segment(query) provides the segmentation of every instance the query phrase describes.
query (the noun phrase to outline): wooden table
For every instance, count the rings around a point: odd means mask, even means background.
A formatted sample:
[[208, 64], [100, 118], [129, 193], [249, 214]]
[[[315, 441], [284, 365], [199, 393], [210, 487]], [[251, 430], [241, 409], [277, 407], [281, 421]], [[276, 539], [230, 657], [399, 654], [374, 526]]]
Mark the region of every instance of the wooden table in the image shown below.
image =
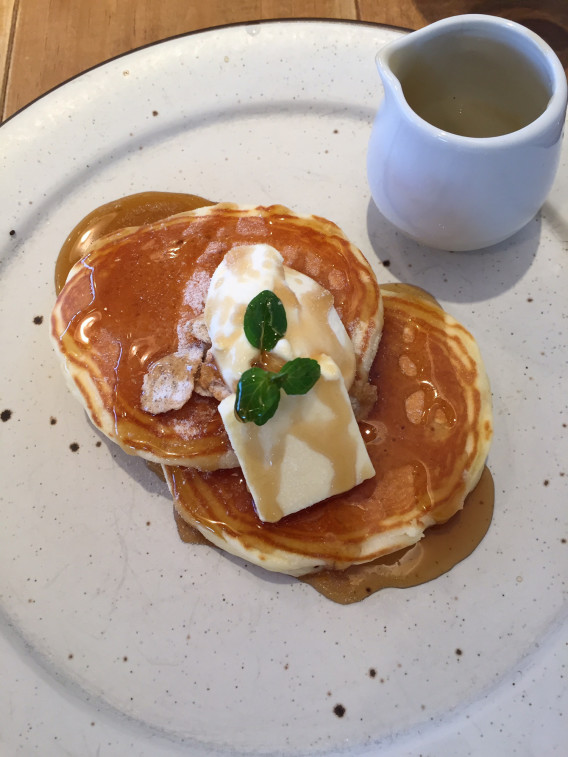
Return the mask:
[[358, 20], [415, 29], [444, 17], [461, 13], [486, 13], [503, 16], [527, 25], [548, 41], [560, 57], [564, 66], [568, 68], [568, 0], [243, 0], [239, 3], [232, 0], [0, 0], [0, 120], [4, 120], [37, 97], [71, 77], [105, 60], [148, 43], [193, 30], [231, 23], [264, 19], [287, 18], [328, 18]]

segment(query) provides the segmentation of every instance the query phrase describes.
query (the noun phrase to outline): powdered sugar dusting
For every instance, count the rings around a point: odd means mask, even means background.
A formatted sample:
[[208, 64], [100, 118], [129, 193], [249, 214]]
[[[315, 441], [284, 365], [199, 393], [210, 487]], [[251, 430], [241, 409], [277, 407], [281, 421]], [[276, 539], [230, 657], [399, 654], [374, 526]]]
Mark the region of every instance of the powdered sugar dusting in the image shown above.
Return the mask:
[[196, 262], [201, 263], [208, 257], [213, 256], [218, 256], [226, 252], [228, 248], [228, 244], [225, 242], [213, 240], [208, 243], [205, 249], [198, 258]]
[[321, 260], [318, 256], [311, 252], [307, 252], [305, 256], [305, 270], [308, 276], [315, 278], [320, 274], [322, 266]]
[[267, 226], [265, 219], [255, 216], [243, 216], [237, 221], [236, 230], [239, 235], [248, 236], [263, 236], [266, 234]]
[[281, 250], [283, 256], [287, 262], [287, 266], [293, 268], [294, 264], [298, 257], [298, 248], [291, 245], [284, 245]]
[[186, 284], [184, 291], [183, 304], [189, 307], [197, 314], [203, 312], [210, 282], [210, 276], [206, 271], [198, 270], [193, 275]]
[[200, 430], [199, 426], [190, 420], [185, 419], [176, 422], [173, 427], [175, 432], [179, 437], [183, 439], [188, 440], [195, 438], [199, 436]]

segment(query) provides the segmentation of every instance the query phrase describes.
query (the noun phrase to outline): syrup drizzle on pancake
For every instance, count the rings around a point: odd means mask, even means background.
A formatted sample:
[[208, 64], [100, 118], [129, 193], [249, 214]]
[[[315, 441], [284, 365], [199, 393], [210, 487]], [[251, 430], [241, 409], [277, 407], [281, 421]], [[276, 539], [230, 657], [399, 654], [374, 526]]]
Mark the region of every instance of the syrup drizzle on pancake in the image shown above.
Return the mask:
[[189, 194], [151, 191], [133, 194], [105, 204], [95, 209], [82, 219], [67, 237], [60, 251], [55, 268], [55, 287], [57, 295], [61, 291], [71, 269], [76, 262], [86, 255], [90, 248], [103, 237], [113, 232], [130, 227], [134, 227], [159, 221], [172, 215], [210, 205], [214, 203], [201, 197]]
[[[299, 578], [329, 599], [341, 604], [350, 604], [361, 600], [380, 590], [387, 588], [408, 588], [428, 582], [446, 573], [472, 553], [485, 537], [491, 523], [494, 506], [494, 482], [489, 469], [485, 467], [479, 482], [467, 498], [463, 509], [445, 523], [431, 527], [426, 531], [423, 539], [415, 545], [377, 559], [369, 563], [340, 570], [327, 570]], [[186, 543], [212, 546], [201, 533], [184, 521], [174, 509], [175, 520], [181, 540]], [[163, 473], [155, 471], [163, 480]]]
[[[196, 214], [187, 211], [156, 221], [156, 215], [180, 209], [178, 194], [170, 206], [160, 193], [158, 211], [153, 203], [153, 193], [142, 193], [94, 210], [71, 235], [58, 260], [59, 279], [63, 279], [72, 261], [85, 251], [79, 240], [89, 237], [97, 240], [80, 260], [62, 290], [52, 313], [52, 336], [94, 424], [127, 451], [162, 463], [195, 465], [205, 469], [234, 466], [237, 462], [213, 399], [194, 394], [182, 408], [155, 416], [142, 412], [139, 400], [149, 364], [177, 351], [184, 325], [201, 314], [209, 282], [224, 255], [235, 244], [271, 243], [281, 251], [286, 264], [311, 277], [332, 294], [335, 308], [355, 345], [358, 373], [366, 378], [382, 322], [382, 300], [368, 263], [334, 223], [314, 216], [300, 216], [279, 205], [256, 209], [223, 202], [198, 209]], [[151, 217], [152, 223], [118, 230], [114, 227]], [[202, 205], [206, 201], [189, 195], [184, 205]], [[109, 234], [100, 218], [112, 221], [114, 231]]]
[[[301, 578], [333, 601], [346, 604], [357, 601], [382, 588], [415, 586], [445, 573], [471, 553], [484, 537], [491, 521], [494, 499], [493, 481], [486, 467], [479, 482], [467, 498], [465, 508], [446, 523], [429, 528], [420, 543], [365, 564], [337, 571], [327, 570]], [[155, 192], [144, 192], [101, 206], [88, 215], [71, 233], [63, 246], [56, 265], [56, 291], [60, 291], [72, 266], [100, 239], [108, 234], [126, 227], [152, 223], [177, 213], [214, 204], [195, 195]], [[439, 394], [436, 388], [438, 384], [427, 373], [434, 363], [432, 355], [424, 362], [412, 323], [408, 323], [405, 332], [408, 349], [399, 356], [400, 375], [418, 381], [418, 389], [406, 398], [405, 413], [409, 423], [416, 427], [426, 426], [442, 436], [452, 430], [459, 417], [460, 409], [455, 407], [451, 400]], [[431, 485], [427, 468], [417, 459], [409, 460], [409, 474], [424, 496], [423, 509], [428, 511]], [[370, 420], [359, 425], [364, 438], [371, 447], [381, 447], [386, 441], [387, 427], [383, 421]], [[181, 539], [191, 543], [208, 543], [200, 533], [176, 516]], [[416, 297], [417, 288], [395, 284], [381, 287], [403, 297], [408, 294]], [[152, 345], [137, 345], [136, 361], [144, 363], [144, 355]], [[437, 508], [437, 520], [444, 521], [443, 509]], [[420, 291], [422, 298], [436, 302], [428, 293]]]
[[[482, 367], [472, 338], [465, 329], [414, 287], [392, 285], [385, 299], [385, 324], [379, 352], [371, 370], [371, 380], [378, 388], [378, 402], [361, 427], [377, 476], [345, 493], [292, 515], [275, 524], [260, 523], [239, 469], [204, 473], [184, 468], [168, 468], [168, 479], [179, 512], [214, 541], [237, 539], [246, 554], [267, 560], [282, 549], [287, 555], [313, 559], [313, 565], [337, 565], [369, 561], [407, 546], [420, 537], [401, 539], [398, 534], [424, 519], [425, 526], [445, 522], [461, 509], [465, 496], [480, 478], [491, 435], [490, 406]], [[416, 585], [447, 571], [473, 550], [483, 537], [491, 519], [493, 496], [491, 487], [484, 485], [476, 492], [479, 499], [479, 516], [475, 515], [476, 529], [464, 516], [451, 518], [445, 558], [436, 559], [434, 547], [422, 569], [416, 570], [417, 558], [438, 532], [427, 529], [419, 547], [403, 559], [393, 575], [385, 577], [384, 560], [372, 575], [367, 568], [348, 567], [348, 573], [326, 570], [325, 582], [312, 576], [305, 578], [320, 589], [337, 594], [336, 601], [352, 602], [386, 585]], [[408, 409], [407, 398], [420, 391], [425, 395], [417, 408]], [[417, 369], [403, 372], [400, 357], [405, 356]], [[354, 591], [359, 582], [360, 594]]]
[[486, 534], [492, 519], [494, 503], [494, 482], [489, 470], [486, 466], [479, 482], [467, 498], [463, 509], [445, 523], [429, 528], [421, 541], [412, 546], [363, 565], [350, 567], [342, 571], [325, 571], [299, 578], [331, 600], [343, 604], [348, 604], [359, 601], [381, 589], [390, 588], [408, 588], [422, 584], [441, 576], [467, 557], [474, 551]]

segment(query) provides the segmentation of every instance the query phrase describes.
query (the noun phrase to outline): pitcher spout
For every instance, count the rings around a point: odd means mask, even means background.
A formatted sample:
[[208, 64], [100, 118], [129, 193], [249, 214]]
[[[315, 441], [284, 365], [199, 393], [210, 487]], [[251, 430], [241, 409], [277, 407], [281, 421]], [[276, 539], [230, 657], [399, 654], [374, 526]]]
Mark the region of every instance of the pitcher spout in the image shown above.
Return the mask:
[[401, 80], [399, 76], [399, 69], [402, 61], [408, 54], [408, 48], [411, 43], [411, 35], [393, 41], [383, 47], [376, 55], [375, 61], [380, 78], [386, 95], [392, 95], [396, 93], [402, 96], [402, 87]]

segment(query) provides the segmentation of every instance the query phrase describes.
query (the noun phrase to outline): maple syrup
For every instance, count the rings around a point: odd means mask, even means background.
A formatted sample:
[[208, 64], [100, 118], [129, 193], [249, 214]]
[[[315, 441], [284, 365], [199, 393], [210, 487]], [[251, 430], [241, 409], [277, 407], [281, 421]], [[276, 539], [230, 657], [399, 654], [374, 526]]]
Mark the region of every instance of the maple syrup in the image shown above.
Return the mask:
[[455, 37], [445, 36], [442, 41], [435, 39], [403, 66], [399, 76], [407, 103], [418, 115], [436, 127], [461, 136], [479, 138], [495, 137], [517, 131], [534, 121], [546, 110], [551, 94], [545, 72], [522, 52], [491, 39], [482, 39], [477, 35], [470, 37], [463, 34]]
[[428, 528], [422, 540], [412, 546], [363, 565], [350, 567], [343, 571], [323, 571], [319, 573], [305, 576], [300, 579], [336, 603], [347, 604], [359, 601], [381, 589], [390, 588], [408, 588], [428, 582], [446, 573], [472, 553], [480, 543], [487, 532], [492, 519], [494, 504], [494, 483], [489, 469], [485, 467], [479, 482], [466, 499], [463, 509], [445, 523]]
[[[408, 588], [428, 582], [448, 572], [472, 553], [485, 537], [491, 523], [494, 506], [494, 483], [489, 468], [485, 467], [477, 485], [466, 499], [463, 509], [446, 522], [427, 529], [422, 540], [409, 548], [395, 552], [365, 564], [350, 567], [345, 570], [327, 570], [304, 576], [298, 579], [310, 585], [320, 593], [336, 603], [349, 604], [360, 601], [378, 591], [387, 588]], [[204, 544], [213, 547], [198, 530], [190, 526], [174, 509], [176, 523], [181, 541], [192, 544]]]
[[133, 194], [105, 204], [92, 211], [79, 222], [69, 234], [62, 247], [56, 262], [55, 273], [55, 286], [57, 295], [61, 290], [73, 265], [86, 255], [89, 250], [99, 239], [111, 233], [130, 227], [138, 226], [158, 221], [175, 214], [200, 208], [214, 203], [201, 197], [189, 194], [151, 191]]
[[[463, 509], [443, 524], [430, 527], [422, 540], [413, 546], [363, 565], [337, 571], [327, 570], [300, 578], [332, 601], [344, 604], [356, 602], [383, 588], [416, 586], [445, 573], [470, 554], [482, 540], [490, 524], [494, 505], [494, 488], [490, 472], [486, 467], [477, 486], [468, 496]], [[87, 253], [91, 246], [108, 234], [124, 228], [155, 222], [177, 213], [213, 204], [209, 201], [194, 195], [156, 192], [145, 192], [126, 197], [97, 208], [80, 222], [68, 237], [57, 260], [55, 278], [57, 292], [61, 289], [72, 266]], [[428, 384], [425, 370], [415, 354], [401, 365], [402, 372], [417, 379], [421, 373], [425, 401], [429, 407], [429, 413], [444, 417], [440, 427], [451, 426], [455, 421], [455, 410], [447, 400], [438, 396]], [[367, 445], [383, 444], [384, 439], [384, 424], [372, 421], [359, 424]], [[210, 543], [176, 514], [176, 520], [181, 539], [186, 543]], [[382, 288], [401, 294], [415, 295], [418, 291], [425, 300], [435, 301], [429, 294], [409, 285], [393, 284]], [[413, 343], [414, 335], [409, 332], [408, 342]], [[421, 471], [414, 471], [416, 477]]]

